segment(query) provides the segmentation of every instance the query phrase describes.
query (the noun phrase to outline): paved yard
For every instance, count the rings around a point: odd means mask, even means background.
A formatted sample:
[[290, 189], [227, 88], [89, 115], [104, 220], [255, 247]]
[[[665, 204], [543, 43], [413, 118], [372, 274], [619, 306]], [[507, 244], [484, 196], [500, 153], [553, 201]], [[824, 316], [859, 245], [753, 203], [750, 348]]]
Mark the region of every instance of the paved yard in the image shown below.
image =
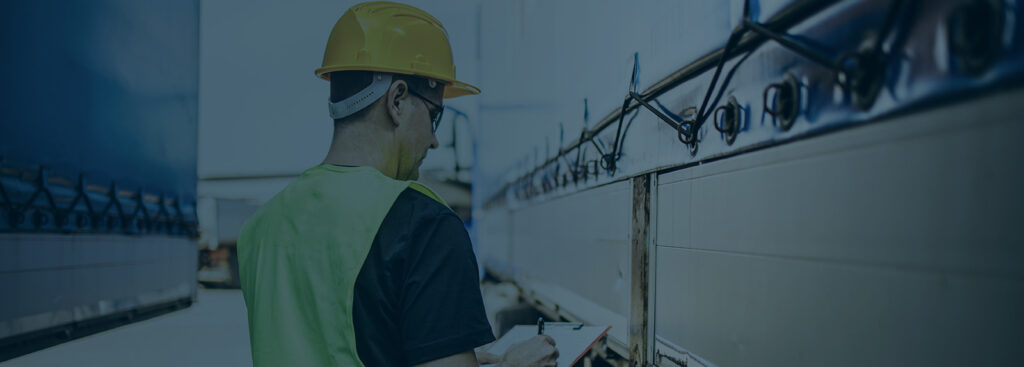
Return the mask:
[[246, 318], [241, 290], [213, 290], [200, 288], [197, 302], [189, 308], [72, 341], [1, 363], [2, 367], [20, 367], [101, 366], [105, 367], [136, 366], [156, 367], [251, 366], [251, 361]]

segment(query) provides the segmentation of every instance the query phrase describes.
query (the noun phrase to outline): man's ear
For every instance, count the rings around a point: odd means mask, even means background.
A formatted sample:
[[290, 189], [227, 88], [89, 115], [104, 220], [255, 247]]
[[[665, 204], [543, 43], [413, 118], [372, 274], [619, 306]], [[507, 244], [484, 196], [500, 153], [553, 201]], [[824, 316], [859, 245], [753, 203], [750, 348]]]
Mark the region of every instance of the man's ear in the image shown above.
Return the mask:
[[405, 112], [402, 110], [408, 106], [409, 96], [408, 84], [403, 80], [396, 80], [391, 85], [387, 93], [387, 105], [386, 103], [387, 112], [391, 118], [392, 122], [395, 126], [399, 125], [400, 121], [399, 117]]

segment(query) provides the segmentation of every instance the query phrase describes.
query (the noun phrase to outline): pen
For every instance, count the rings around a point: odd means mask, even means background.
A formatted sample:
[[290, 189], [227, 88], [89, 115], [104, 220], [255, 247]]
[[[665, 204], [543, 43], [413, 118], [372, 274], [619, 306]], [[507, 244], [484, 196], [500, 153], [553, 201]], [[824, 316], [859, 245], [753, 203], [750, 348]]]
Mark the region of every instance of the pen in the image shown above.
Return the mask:
[[541, 335], [543, 334], [544, 326], [544, 321], [542, 317], [539, 317], [537, 323], [538, 331], [537, 335]]

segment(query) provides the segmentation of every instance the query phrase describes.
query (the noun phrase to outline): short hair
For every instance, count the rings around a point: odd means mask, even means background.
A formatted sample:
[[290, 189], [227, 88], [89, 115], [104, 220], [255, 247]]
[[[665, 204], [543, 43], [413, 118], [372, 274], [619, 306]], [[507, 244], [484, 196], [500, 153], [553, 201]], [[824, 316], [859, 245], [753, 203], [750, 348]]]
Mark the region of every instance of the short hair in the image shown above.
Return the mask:
[[[369, 86], [372, 82], [374, 71], [336, 71], [330, 73], [330, 102], [338, 102], [354, 95]], [[429, 95], [427, 91], [431, 91], [428, 79], [416, 76], [400, 74], [393, 74], [393, 80], [405, 80], [410, 89], [422, 94]], [[335, 122], [362, 119], [376, 102], [348, 116], [335, 120]], [[439, 83], [434, 89], [443, 88], [443, 85]]]

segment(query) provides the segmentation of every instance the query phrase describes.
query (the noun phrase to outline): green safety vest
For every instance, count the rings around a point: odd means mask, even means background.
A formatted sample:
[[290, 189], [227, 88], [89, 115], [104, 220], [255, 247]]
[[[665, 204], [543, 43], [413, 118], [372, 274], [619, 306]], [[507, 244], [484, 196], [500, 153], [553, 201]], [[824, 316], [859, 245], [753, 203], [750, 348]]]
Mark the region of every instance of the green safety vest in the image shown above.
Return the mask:
[[443, 200], [421, 183], [391, 179], [373, 168], [321, 165], [308, 170], [259, 209], [244, 225], [237, 242], [239, 273], [247, 311], [254, 366], [364, 366], [358, 357], [353, 322], [353, 296], [356, 279], [381, 224], [399, 194], [410, 187], [444, 204]]

